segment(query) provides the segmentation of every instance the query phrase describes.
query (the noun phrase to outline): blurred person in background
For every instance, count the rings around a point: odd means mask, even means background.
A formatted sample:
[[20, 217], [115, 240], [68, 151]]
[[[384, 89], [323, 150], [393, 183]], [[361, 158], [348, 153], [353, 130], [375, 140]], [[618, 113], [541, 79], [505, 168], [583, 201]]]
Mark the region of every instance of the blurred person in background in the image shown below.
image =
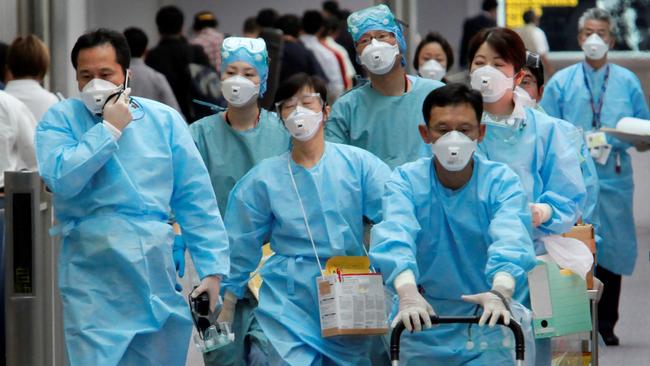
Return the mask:
[[5, 86], [6, 79], [5, 78], [5, 72], [6, 64], [7, 52], [9, 47], [6, 43], [0, 42], [0, 90], [3, 90]]
[[300, 25], [300, 18], [293, 14], [287, 14], [278, 18], [274, 26], [283, 32], [284, 45], [283, 49], [282, 64], [280, 74], [280, 80], [285, 80], [291, 76], [298, 73], [305, 73], [311, 76], [317, 76], [326, 81], [326, 76], [314, 55], [299, 39]]
[[460, 50], [460, 59], [459, 61], [461, 68], [465, 69], [469, 65], [467, 64], [468, 56], [468, 47], [471, 39], [483, 29], [494, 27], [496, 26], [497, 8], [498, 7], [497, 0], [483, 0], [481, 13], [473, 17], [466, 19], [463, 24], [463, 29]]
[[212, 12], [208, 11], [203, 11], [195, 14], [193, 26], [194, 36], [190, 39], [190, 43], [192, 44], [201, 46], [208, 57], [211, 65], [218, 71], [221, 69], [221, 45], [225, 36], [217, 30], [218, 26], [218, 20]]
[[245, 19], [245, 20], [242, 27], [242, 31], [243, 37], [250, 38], [258, 38], [260, 33], [261, 28], [260, 27], [255, 16], [253, 16]]
[[355, 69], [345, 48], [336, 41], [336, 38], [340, 32], [341, 28], [340, 25], [341, 21], [336, 17], [332, 16], [325, 19], [325, 26], [322, 33], [321, 43], [330, 49], [336, 55], [343, 78], [345, 90], [349, 90], [353, 84], [353, 79], [356, 74]]
[[139, 28], [131, 27], [126, 29], [123, 33], [127, 40], [131, 54], [130, 79], [129, 85], [132, 90], [132, 95], [152, 99], [167, 105], [181, 112], [180, 107], [168, 82], [164, 75], [158, 72], [145, 64], [143, 58], [146, 53], [146, 48], [148, 43], [148, 39], [144, 31]]
[[440, 80], [447, 83], [445, 76], [449, 71], [453, 65], [454, 61], [453, 51], [448, 41], [440, 34], [436, 32], [430, 32], [422, 40], [416, 48], [413, 61], [413, 66], [420, 76], [426, 78], [434, 80]]
[[532, 8], [523, 13], [523, 18], [525, 25], [515, 30], [524, 42], [526, 49], [539, 55], [540, 55], [545, 71], [545, 75], [549, 76], [553, 74], [553, 69], [547, 58], [547, 56], [550, 50], [547, 38], [545, 33], [539, 26], [540, 18]]
[[7, 71], [6, 69], [7, 81], [5, 91], [18, 99], [24, 103], [32, 113], [38, 122], [45, 112], [53, 105], [58, 102], [58, 98], [43, 87], [44, 78], [48, 70], [50, 63], [50, 56], [49, 51], [44, 42], [34, 35], [29, 35], [16, 38], [9, 48], [7, 56]]

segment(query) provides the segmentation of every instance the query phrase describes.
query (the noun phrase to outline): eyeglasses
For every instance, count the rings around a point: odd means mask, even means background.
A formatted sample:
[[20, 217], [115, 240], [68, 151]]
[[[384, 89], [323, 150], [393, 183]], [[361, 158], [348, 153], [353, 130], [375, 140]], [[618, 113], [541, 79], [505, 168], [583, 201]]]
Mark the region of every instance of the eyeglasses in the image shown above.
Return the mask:
[[529, 86], [535, 85], [536, 88], [537, 86], [537, 81], [532, 78], [533, 77], [525, 76], [520, 84], [521, 87], [525, 88]]
[[286, 116], [294, 112], [299, 105], [309, 109], [320, 108], [323, 106], [323, 101], [319, 93], [304, 93], [304, 94], [286, 99], [275, 104], [277, 112], [282, 116]]
[[356, 43], [357, 48], [358, 47], [364, 47], [371, 43], [372, 39], [376, 39], [377, 41], [384, 42], [395, 39], [395, 35], [393, 33], [389, 32], [379, 32], [374, 35], [376, 36], [366, 35], [362, 36]]

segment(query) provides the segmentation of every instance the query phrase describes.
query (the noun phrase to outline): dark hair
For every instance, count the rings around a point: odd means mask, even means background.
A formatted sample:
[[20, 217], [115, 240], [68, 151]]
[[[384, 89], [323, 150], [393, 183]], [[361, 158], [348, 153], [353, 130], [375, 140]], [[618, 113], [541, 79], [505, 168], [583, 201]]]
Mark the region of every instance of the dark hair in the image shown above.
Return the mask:
[[260, 27], [257, 22], [256, 17], [253, 16], [251, 17], [246, 18], [243, 24], [243, 33], [248, 33], [259, 32], [260, 28]]
[[144, 55], [146, 48], [148, 44], [148, 38], [146, 34], [142, 29], [135, 27], [128, 27], [123, 33], [127, 41], [130, 51], [132, 57], [141, 57]]
[[497, 8], [498, 7], [497, 0], [483, 0], [482, 5], [482, 10], [487, 11], [491, 11]]
[[323, 28], [324, 24], [324, 20], [323, 16], [319, 11], [315, 10], [308, 10], [304, 12], [302, 19], [302, 28], [306, 33], [311, 35], [315, 35]]
[[423, 115], [428, 127], [432, 108], [439, 107], [454, 106], [462, 104], [468, 104], [474, 109], [478, 123], [481, 121], [483, 110], [483, 101], [480, 92], [472, 89], [466, 85], [461, 83], [449, 83], [430, 92], [424, 100], [422, 110]]
[[6, 64], [7, 54], [9, 47], [8, 45], [2, 42], [0, 42], [0, 82], [4, 83], [5, 81], [5, 72], [4, 72]]
[[19, 78], [32, 77], [42, 80], [46, 73], [50, 63], [50, 55], [47, 46], [36, 36], [31, 34], [26, 36], [16, 38], [9, 48], [6, 57], [6, 65], [14, 78]]
[[515, 73], [521, 70], [525, 64], [526, 56], [526, 48], [520, 36], [514, 31], [508, 28], [496, 27], [483, 29], [470, 40], [468, 51], [468, 64], [471, 65], [472, 61], [481, 45], [487, 42], [492, 49], [507, 62], [513, 64]]
[[279, 15], [275, 9], [271, 8], [266, 8], [260, 10], [257, 15], [256, 20], [257, 24], [262, 27], [272, 28], [277, 19]]
[[311, 76], [302, 72], [293, 75], [282, 82], [278, 87], [275, 93], [274, 100], [274, 104], [285, 100], [293, 96], [303, 88], [306, 87], [311, 87], [315, 92], [319, 93], [323, 101], [327, 101], [327, 90], [325, 82], [320, 78], [316, 76]]
[[160, 8], [157, 13], [155, 19], [158, 30], [161, 35], [175, 35], [181, 33], [183, 25], [184, 20], [184, 16], [182, 11], [176, 6], [171, 5], [169, 6], [165, 6]]
[[339, 5], [337, 1], [327, 0], [329, 1], [323, 1], [322, 6], [322, 10], [326, 11], [336, 17], [339, 17], [340, 10]]
[[325, 18], [325, 28], [328, 34], [332, 34], [336, 32], [340, 29], [341, 29], [341, 22], [338, 18], [334, 16], [330, 16], [330, 17]]
[[544, 67], [541, 58], [538, 54], [528, 51], [527, 50], [526, 56], [526, 60], [525, 69], [529, 70], [531, 74], [535, 77], [537, 84], [539, 90], [544, 84], [545, 80], [544, 71]]
[[534, 22], [536, 15], [534, 11], [535, 10], [529, 9], [523, 13], [523, 19], [525, 24], [529, 24], [533, 22]]
[[426, 45], [430, 43], [436, 43], [440, 44], [446, 56], [447, 60], [446, 71], [449, 71], [453, 65], [454, 60], [453, 51], [448, 41], [440, 34], [436, 32], [429, 32], [425, 37], [418, 45], [416, 49], [415, 54], [413, 61], [413, 65], [416, 70], [419, 70], [419, 66], [418, 62], [420, 53], [422, 49]]
[[123, 34], [113, 30], [102, 28], [88, 32], [78, 38], [71, 52], [71, 61], [74, 68], [77, 69], [78, 54], [82, 50], [96, 47], [104, 45], [109, 45], [114, 48], [116, 55], [116, 60], [121, 66], [124, 72], [129, 68], [131, 55], [127, 41]]
[[193, 30], [197, 32], [205, 28], [216, 28], [218, 25], [218, 20], [212, 12], [205, 10], [207, 11], [202, 11], [196, 14], [194, 18], [193, 25]]
[[292, 36], [296, 38], [299, 36], [300, 28], [300, 20], [297, 15], [291, 14], [285, 14], [277, 19], [275, 23], [275, 28], [279, 29], [286, 35]]

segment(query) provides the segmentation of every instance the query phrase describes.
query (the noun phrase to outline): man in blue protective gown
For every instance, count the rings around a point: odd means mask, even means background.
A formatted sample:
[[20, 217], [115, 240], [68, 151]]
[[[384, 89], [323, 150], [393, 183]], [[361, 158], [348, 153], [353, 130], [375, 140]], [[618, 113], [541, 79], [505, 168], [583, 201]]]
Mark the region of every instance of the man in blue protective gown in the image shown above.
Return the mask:
[[[386, 186], [383, 200], [384, 220], [373, 228], [370, 254], [373, 264], [383, 273], [387, 285], [395, 288], [399, 296], [399, 308], [392, 325], [402, 320], [407, 330], [418, 332], [402, 336], [401, 357], [404, 365], [506, 365], [514, 363], [511, 348], [503, 347], [504, 331], [493, 327], [501, 316], [507, 324], [511, 316], [508, 309], [511, 299], [525, 288], [526, 273], [535, 266], [535, 257], [531, 234], [531, 218], [527, 195], [517, 175], [505, 164], [489, 161], [482, 155], [474, 154], [477, 143], [484, 137], [486, 126], [480, 124], [482, 109], [482, 95], [461, 84], [449, 84], [432, 92], [426, 97], [422, 110], [426, 125], [421, 125], [420, 132], [424, 141], [432, 144], [434, 158], [423, 158], [396, 168]], [[489, 321], [490, 328], [470, 328], [466, 325], [445, 325], [422, 332], [422, 328], [431, 328], [430, 316], [436, 313], [443, 315], [471, 316], [477, 311], [476, 305], [482, 306], [483, 311], [479, 325], [485, 325]]]
[[[631, 159], [626, 151], [631, 145], [612, 136], [597, 131], [602, 127], [615, 128], [618, 121], [624, 117], [636, 117], [642, 119], [650, 119], [650, 114], [639, 80], [631, 71], [607, 61], [607, 50], [614, 45], [615, 37], [614, 30], [615, 24], [609, 13], [601, 9], [593, 8], [586, 11], [580, 19], [578, 40], [585, 53], [585, 61], [568, 67], [556, 73], [547, 84], [541, 105], [548, 114], [567, 120], [583, 131], [596, 164], [600, 187], [599, 203], [600, 233], [603, 239], [597, 247], [598, 264], [595, 274], [605, 285], [603, 295], [599, 303], [599, 331], [608, 345], [619, 345], [619, 340], [613, 331], [617, 321], [621, 281], [621, 275], [632, 275], [637, 256], [637, 248], [633, 209], [633, 193], [634, 189]], [[645, 150], [649, 146], [637, 146]]]
[[370, 82], [356, 88], [340, 97], [333, 107], [326, 129], [326, 137], [328, 141], [353, 145], [368, 150], [384, 161], [391, 169], [424, 156], [430, 156], [430, 152], [420, 138], [417, 129], [420, 119], [419, 111], [424, 99], [429, 92], [443, 84], [441, 82], [407, 75], [405, 69], [406, 44], [400, 26], [386, 5], [377, 5], [351, 14], [348, 19], [348, 29], [354, 40], [357, 53], [361, 63], [368, 71]]
[[229, 264], [228, 241], [207, 172], [183, 118], [172, 108], [145, 98], [129, 98], [127, 75], [130, 58], [128, 46], [122, 34], [111, 30], [101, 29], [81, 35], [75, 44], [71, 56], [82, 99], [68, 99], [52, 106], [37, 127], [35, 143], [40, 174], [54, 194], [55, 209], [59, 226], [55, 231], [62, 236], [63, 243], [59, 261], [59, 284], [63, 304], [66, 347], [69, 365], [184, 365], [192, 326], [189, 309], [181, 294], [174, 289], [176, 279], [171, 250], [174, 234], [168, 222], [168, 213], [172, 210], [184, 231], [184, 237], [202, 282], [193, 295], [207, 291], [213, 309], [219, 294], [221, 277], [228, 274]]

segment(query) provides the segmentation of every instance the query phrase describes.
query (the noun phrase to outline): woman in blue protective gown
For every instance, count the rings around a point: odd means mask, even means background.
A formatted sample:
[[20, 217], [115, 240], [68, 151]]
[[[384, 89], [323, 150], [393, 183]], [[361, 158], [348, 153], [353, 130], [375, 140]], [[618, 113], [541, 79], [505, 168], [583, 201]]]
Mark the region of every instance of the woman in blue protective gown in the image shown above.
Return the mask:
[[[371, 338], [322, 338], [317, 297], [316, 279], [321, 273], [315, 251], [323, 264], [331, 256], [363, 255], [364, 217], [374, 222], [381, 220], [381, 198], [384, 183], [390, 173], [389, 168], [374, 155], [355, 147], [325, 142], [323, 136], [323, 126], [330, 109], [325, 105], [326, 91], [323, 82], [303, 74], [297, 74], [283, 83], [276, 92], [277, 110], [293, 138], [291, 151], [261, 162], [237, 183], [230, 196], [225, 219], [232, 249], [232, 262], [230, 275], [225, 283], [226, 293], [223, 310], [232, 309], [231, 303], [242, 297], [251, 272], [255, 270], [262, 253], [261, 245], [269, 239], [274, 254], [260, 270], [263, 280], [256, 316], [263, 330], [273, 346], [275, 359], [270, 364], [307, 365], [371, 365], [368, 356]], [[309, 226], [314, 245], [310, 239], [306, 222]]]
[[[470, 41], [469, 56], [471, 86], [482, 93], [484, 104], [482, 123], [487, 125], [486, 135], [477, 150], [490, 160], [505, 163], [511, 167], [521, 180], [530, 204], [536, 253], [543, 255], [546, 251], [539, 239], [543, 236], [568, 232], [581, 216], [581, 207], [586, 197], [586, 191], [579, 161], [575, 158], [579, 153], [556, 119], [526, 106], [523, 100], [514, 90], [524, 77], [526, 51], [522, 40], [514, 31], [504, 28], [488, 28], [479, 33]], [[550, 342], [543, 340], [537, 342], [538, 365], [550, 365]], [[518, 300], [528, 306], [527, 292]]]

